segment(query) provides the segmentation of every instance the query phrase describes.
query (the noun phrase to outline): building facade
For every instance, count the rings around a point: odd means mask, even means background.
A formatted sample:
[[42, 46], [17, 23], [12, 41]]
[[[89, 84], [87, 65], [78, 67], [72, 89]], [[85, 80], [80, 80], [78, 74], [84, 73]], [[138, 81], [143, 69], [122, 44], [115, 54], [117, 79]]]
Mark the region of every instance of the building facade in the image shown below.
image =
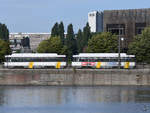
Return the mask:
[[102, 32], [103, 30], [103, 12], [94, 11], [89, 13], [88, 14], [88, 22], [91, 29], [91, 32]]
[[[148, 9], [137, 9], [119, 10], [104, 10], [102, 14], [103, 14], [103, 23], [98, 25], [104, 25], [103, 26], [103, 31], [106, 32], [110, 32], [117, 35], [121, 35], [120, 36], [123, 40], [122, 45], [126, 48], [127, 48], [129, 43], [132, 41], [134, 36], [142, 33], [142, 30], [146, 27], [150, 26], [150, 8], [146, 8]], [[92, 26], [91, 29], [92, 32], [92, 27], [94, 27], [96, 29], [99, 27], [95, 26], [91, 25], [93, 24], [89, 24]], [[97, 20], [97, 21], [102, 22], [101, 20]], [[98, 26], [100, 27], [102, 26]]]
[[[49, 38], [50, 38], [50, 33], [10, 33], [9, 38], [11, 44], [10, 46], [12, 50], [12, 51], [16, 52], [16, 51], [21, 49], [30, 48], [31, 51], [35, 52], [37, 48], [41, 41], [45, 40]], [[27, 36], [29, 39], [30, 40], [27, 40]], [[27, 44], [28, 42], [29, 44], [29, 45]]]

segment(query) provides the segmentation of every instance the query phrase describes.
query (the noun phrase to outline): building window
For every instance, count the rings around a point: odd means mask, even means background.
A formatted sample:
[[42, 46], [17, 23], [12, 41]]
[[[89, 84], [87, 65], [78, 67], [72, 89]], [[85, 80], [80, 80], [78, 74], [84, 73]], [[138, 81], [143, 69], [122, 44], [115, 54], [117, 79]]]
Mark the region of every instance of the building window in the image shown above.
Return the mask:
[[146, 23], [136, 23], [135, 26], [135, 35], [142, 34], [142, 32], [146, 26]]
[[88, 15], [92, 17], [93, 16], [95, 16], [94, 12], [92, 15], [92, 13]]
[[112, 34], [119, 35], [120, 32], [120, 35], [125, 35], [125, 25], [123, 24], [108, 24], [106, 25], [107, 27], [107, 32], [111, 32]]

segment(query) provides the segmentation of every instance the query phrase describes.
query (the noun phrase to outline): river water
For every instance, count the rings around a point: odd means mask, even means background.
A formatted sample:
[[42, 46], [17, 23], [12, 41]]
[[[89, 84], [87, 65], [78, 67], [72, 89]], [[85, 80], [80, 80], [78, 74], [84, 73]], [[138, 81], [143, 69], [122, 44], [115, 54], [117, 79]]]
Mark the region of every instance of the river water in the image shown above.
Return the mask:
[[116, 86], [84, 87], [62, 87], [42, 86], [0, 86], [0, 113], [150, 113], [150, 87], [146, 86], [143, 87], [139, 86]]

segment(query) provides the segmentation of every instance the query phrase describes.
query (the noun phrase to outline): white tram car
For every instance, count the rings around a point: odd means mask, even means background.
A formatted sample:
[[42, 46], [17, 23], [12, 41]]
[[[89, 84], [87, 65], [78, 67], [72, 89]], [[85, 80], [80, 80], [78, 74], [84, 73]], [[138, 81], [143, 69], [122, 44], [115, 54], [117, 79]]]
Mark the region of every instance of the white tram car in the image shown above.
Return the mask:
[[[73, 55], [73, 58], [72, 67], [81, 68], [98, 68], [96, 69], [103, 68], [117, 68], [118, 66], [118, 53], [81, 53], [78, 55]], [[126, 53], [122, 53], [120, 54], [121, 68], [129, 69], [127, 68], [134, 68], [136, 64], [135, 61], [135, 55], [127, 55]]]
[[14, 54], [5, 56], [5, 60], [6, 60], [4, 63], [4, 67], [11, 68], [59, 68], [57, 69], [66, 67], [66, 56], [64, 55], [59, 55], [55, 53], [45, 53], [47, 54], [39, 53], [16, 53]]

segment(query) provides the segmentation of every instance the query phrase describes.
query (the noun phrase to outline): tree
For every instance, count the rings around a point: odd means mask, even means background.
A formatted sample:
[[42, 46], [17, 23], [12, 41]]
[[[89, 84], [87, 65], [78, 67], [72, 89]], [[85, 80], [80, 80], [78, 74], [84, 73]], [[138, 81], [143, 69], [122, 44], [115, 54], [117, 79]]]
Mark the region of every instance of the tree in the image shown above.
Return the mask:
[[76, 41], [77, 39], [77, 43], [78, 53], [81, 53], [83, 48], [83, 43], [82, 45], [83, 41], [83, 34], [81, 29], [79, 29], [77, 34]]
[[60, 54], [63, 47], [62, 44], [60, 37], [52, 37], [48, 40], [50, 41], [49, 48], [49, 53], [56, 53]]
[[73, 26], [71, 23], [69, 26], [68, 24], [67, 32], [66, 41], [66, 45], [68, 50], [67, 55], [68, 60], [71, 60], [72, 59], [72, 55], [77, 54], [77, 50], [76, 41], [74, 35]]
[[68, 49], [66, 45], [65, 44], [61, 50], [61, 53], [59, 54], [66, 55], [68, 54]]
[[0, 22], [0, 39], [7, 41], [9, 41], [9, 30], [8, 30], [6, 25], [5, 24], [1, 24]]
[[136, 57], [137, 62], [141, 62], [150, 63], [150, 27], [146, 27], [148, 28], [145, 28], [141, 35], [137, 35], [134, 39], [132, 43], [129, 44], [129, 48], [128, 53], [130, 54], [134, 54]]
[[60, 54], [63, 47], [61, 41], [60, 37], [51, 37], [50, 39], [42, 41], [39, 45], [37, 49], [37, 52], [40, 53], [56, 53]]
[[41, 42], [38, 47], [37, 50], [38, 53], [49, 53], [49, 40], [45, 40]]
[[82, 49], [86, 47], [88, 43], [88, 41], [91, 37], [90, 27], [88, 23], [87, 23], [85, 27], [83, 29], [83, 38], [82, 42], [83, 48]]
[[65, 33], [64, 28], [63, 22], [60, 22], [58, 30], [59, 34], [61, 40], [63, 45], [64, 45], [64, 40], [65, 42], [64, 35], [64, 31]]
[[4, 56], [10, 54], [11, 52], [11, 50], [9, 46], [9, 30], [8, 30], [6, 25], [5, 24], [1, 24], [0, 22], [0, 62], [3, 62], [5, 60]]
[[116, 35], [111, 35], [113, 34], [106, 32], [102, 32], [104, 33], [95, 34], [88, 42], [88, 46], [86, 50], [86, 52], [93, 53], [113, 53], [117, 52], [117, 50], [118, 40]]
[[51, 35], [52, 37], [59, 36], [59, 24], [56, 22], [53, 27], [51, 31]]
[[5, 58], [4, 56], [10, 54], [11, 52], [11, 50], [9, 46], [9, 43], [3, 40], [0, 40], [0, 62], [2, 62], [6, 59]]

